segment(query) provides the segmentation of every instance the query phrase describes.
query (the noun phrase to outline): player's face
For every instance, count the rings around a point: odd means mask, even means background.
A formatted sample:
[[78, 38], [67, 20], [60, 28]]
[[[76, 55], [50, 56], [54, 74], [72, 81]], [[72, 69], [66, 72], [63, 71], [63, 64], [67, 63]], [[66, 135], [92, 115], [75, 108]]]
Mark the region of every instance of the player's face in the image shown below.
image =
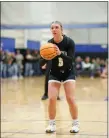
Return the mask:
[[52, 24], [51, 26], [51, 30], [53, 37], [57, 37], [62, 35], [62, 29], [60, 25], [58, 24]]

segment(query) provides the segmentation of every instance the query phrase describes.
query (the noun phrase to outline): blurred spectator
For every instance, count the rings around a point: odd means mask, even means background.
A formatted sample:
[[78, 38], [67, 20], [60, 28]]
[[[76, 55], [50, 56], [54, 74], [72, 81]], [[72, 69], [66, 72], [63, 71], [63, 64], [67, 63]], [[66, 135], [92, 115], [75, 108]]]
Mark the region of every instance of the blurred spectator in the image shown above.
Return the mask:
[[105, 66], [102, 71], [101, 76], [103, 78], [107, 78], [108, 76], [108, 63], [106, 63]]
[[39, 62], [40, 58], [40, 54], [39, 54], [38, 50], [34, 50], [32, 55], [33, 57], [33, 67], [34, 75], [36, 76], [37, 75], [41, 75], [42, 74], [40, 68]]
[[16, 57], [16, 61], [18, 68], [18, 77], [21, 78], [22, 78], [23, 67], [23, 63], [22, 65], [24, 58], [23, 56], [20, 52], [20, 50], [17, 50], [16, 52], [15, 59]]
[[98, 56], [96, 59], [96, 65], [95, 65], [97, 70], [100, 70], [100, 58]]
[[94, 70], [96, 65], [96, 59], [94, 58], [92, 58], [91, 69]]
[[100, 76], [100, 64], [99, 66], [100, 61], [98, 57], [98, 59], [93, 58], [92, 60], [91, 69], [91, 78], [94, 78], [96, 76]]
[[18, 79], [18, 67], [16, 62], [15, 53], [10, 53], [10, 59], [8, 61], [8, 77], [11, 77], [13, 79]]
[[91, 70], [92, 72], [91, 68], [90, 57], [86, 57], [85, 59], [86, 60], [82, 62], [82, 66], [83, 70], [81, 74], [83, 76], [91, 76]]
[[2, 51], [1, 57], [2, 63], [2, 76], [3, 78], [7, 78], [8, 76], [8, 65], [9, 61], [11, 58], [11, 53], [8, 51]]
[[32, 67], [33, 57], [29, 49], [28, 51], [27, 49], [26, 54], [25, 60], [26, 58], [25, 65], [25, 76], [32, 76], [34, 71], [33, 71]]
[[95, 70], [100, 77], [101, 72], [100, 69], [100, 58], [97, 57], [96, 59], [95, 66]]
[[102, 59], [100, 61], [100, 69], [101, 73], [102, 73], [106, 65], [105, 61], [106, 60]]
[[75, 61], [76, 67], [76, 76], [80, 76], [80, 75], [82, 71], [82, 60], [80, 56], [79, 55], [76, 59], [76, 63]]

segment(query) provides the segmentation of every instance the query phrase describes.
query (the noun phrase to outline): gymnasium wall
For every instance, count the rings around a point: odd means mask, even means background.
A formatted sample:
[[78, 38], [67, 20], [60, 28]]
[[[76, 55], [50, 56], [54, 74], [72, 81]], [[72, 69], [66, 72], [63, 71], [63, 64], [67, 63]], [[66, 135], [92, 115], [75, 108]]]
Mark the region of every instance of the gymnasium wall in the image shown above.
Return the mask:
[[[9, 25], [13, 26], [16, 25], [20, 27], [21, 27], [20, 29], [12, 27], [11, 29], [6, 28], [1, 30], [1, 37], [6, 38], [11, 38], [15, 39], [15, 48], [20, 49], [26, 49], [27, 47], [31, 48], [29, 41], [33, 43], [31, 45], [38, 44], [37, 48], [39, 47], [39, 43], [41, 44], [46, 43], [49, 38], [51, 38], [50, 28], [46, 27], [44, 29], [44, 26], [49, 26], [49, 25], [53, 20], [57, 20], [61, 21], [64, 25], [68, 25], [69, 26], [73, 25], [73, 27], [69, 28], [64, 28], [64, 33], [74, 39], [75, 43], [81, 48], [78, 49], [84, 49], [83, 46], [86, 46], [86, 50], [89, 45], [92, 50], [91, 46], [99, 46], [99, 49], [104, 49], [101, 51], [105, 51], [107, 47], [107, 28], [105, 27], [94, 27], [94, 25], [106, 24], [107, 22], [107, 2], [1, 2], [1, 21], [2, 25], [9, 26]], [[90, 28], [85, 27], [85, 24], [91, 24]], [[27, 25], [31, 28], [25, 28], [26, 25], [27, 27]], [[79, 27], [82, 25], [84, 25], [84, 27]], [[32, 27], [35, 26], [35, 25], [40, 27]], [[23, 24], [24, 28], [21, 28]], [[75, 24], [78, 25], [78, 26], [75, 26]], [[94, 48], [92, 49], [96, 49], [98, 48]]]
[[[2, 24], [17, 24], [22, 25], [29, 24], [27, 25], [37, 24], [50, 23], [50, 21], [55, 20], [59, 20], [63, 22], [64, 23], [100, 23], [107, 22], [107, 2], [1, 2], [1, 12]], [[49, 20], [44, 20], [47, 19]]]

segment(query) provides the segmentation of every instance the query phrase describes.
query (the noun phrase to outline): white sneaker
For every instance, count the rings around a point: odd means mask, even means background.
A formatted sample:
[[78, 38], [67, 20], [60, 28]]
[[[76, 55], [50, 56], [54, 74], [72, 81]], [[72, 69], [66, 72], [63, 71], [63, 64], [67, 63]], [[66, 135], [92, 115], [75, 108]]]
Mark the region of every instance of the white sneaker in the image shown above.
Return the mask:
[[79, 131], [79, 122], [77, 121], [72, 123], [74, 124], [73, 125], [70, 131], [70, 133], [78, 133]]
[[50, 123], [46, 129], [46, 133], [52, 133], [56, 131], [56, 125], [53, 121], [53, 123]]

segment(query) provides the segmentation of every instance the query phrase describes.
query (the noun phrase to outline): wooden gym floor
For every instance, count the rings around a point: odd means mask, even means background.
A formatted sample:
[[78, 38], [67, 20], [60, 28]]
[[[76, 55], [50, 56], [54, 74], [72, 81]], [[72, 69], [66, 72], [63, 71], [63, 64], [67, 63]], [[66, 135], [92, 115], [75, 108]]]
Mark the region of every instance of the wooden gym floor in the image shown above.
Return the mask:
[[41, 100], [41, 96], [43, 95], [44, 83], [44, 76], [42, 77], [25, 78], [21, 80], [15, 80], [7, 79], [1, 80], [1, 138], [107, 138], [107, 102], [104, 100], [107, 94], [107, 80], [98, 78], [91, 80], [93, 79], [85, 78], [77, 78], [76, 87], [76, 94], [75, 92], [77, 104], [79, 109], [80, 131], [78, 134], [74, 135], [75, 134], [70, 134], [69, 131], [71, 127], [71, 118], [65, 98], [63, 87], [62, 86], [60, 91], [61, 101], [57, 101], [57, 113], [56, 118], [57, 130], [55, 133], [51, 134], [47, 134], [45, 133], [45, 129], [48, 124], [48, 117], [47, 108], [48, 100], [44, 101]]

